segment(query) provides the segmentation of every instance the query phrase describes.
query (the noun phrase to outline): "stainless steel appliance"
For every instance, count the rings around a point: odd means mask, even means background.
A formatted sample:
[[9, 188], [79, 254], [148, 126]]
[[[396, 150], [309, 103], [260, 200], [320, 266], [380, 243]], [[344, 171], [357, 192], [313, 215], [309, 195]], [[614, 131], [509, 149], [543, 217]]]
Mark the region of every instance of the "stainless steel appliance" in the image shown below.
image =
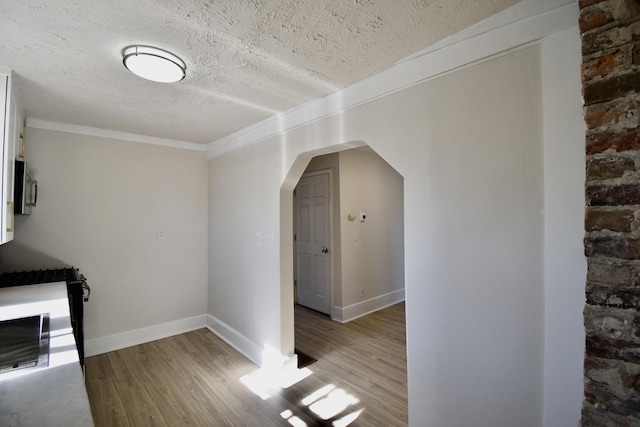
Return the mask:
[[15, 175], [14, 198], [14, 214], [32, 214], [32, 207], [35, 207], [37, 203], [38, 190], [37, 181], [33, 179], [27, 167], [27, 162], [20, 160], [15, 160]]
[[61, 269], [37, 270], [20, 272], [6, 273], [0, 275], [0, 287], [18, 286], [44, 283], [59, 282], [66, 282], [69, 302], [71, 322], [81, 365], [84, 366], [84, 339], [83, 326], [84, 302], [89, 301], [90, 290], [85, 277], [74, 268], [59, 268]]
[[43, 313], [38, 315], [0, 321], [0, 374], [19, 369], [29, 369], [46, 367], [49, 363], [49, 313]]

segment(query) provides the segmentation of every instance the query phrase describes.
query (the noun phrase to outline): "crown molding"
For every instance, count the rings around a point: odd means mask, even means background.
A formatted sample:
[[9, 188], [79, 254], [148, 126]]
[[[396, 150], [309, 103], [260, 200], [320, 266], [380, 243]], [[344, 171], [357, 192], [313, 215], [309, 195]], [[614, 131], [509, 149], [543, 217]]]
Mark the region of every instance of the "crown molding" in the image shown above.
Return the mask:
[[141, 143], [198, 151], [206, 151], [206, 145], [178, 140], [124, 132], [71, 124], [51, 121], [28, 117], [26, 120], [26, 127], [31, 128], [56, 131], [111, 139]]
[[273, 136], [353, 108], [460, 68], [486, 60], [532, 43], [550, 35], [577, 26], [579, 13], [578, 4], [573, 0], [523, 0], [515, 5], [397, 63], [390, 68], [341, 90], [271, 117], [263, 121], [206, 144], [207, 158], [214, 158], [249, 145], [257, 143]]

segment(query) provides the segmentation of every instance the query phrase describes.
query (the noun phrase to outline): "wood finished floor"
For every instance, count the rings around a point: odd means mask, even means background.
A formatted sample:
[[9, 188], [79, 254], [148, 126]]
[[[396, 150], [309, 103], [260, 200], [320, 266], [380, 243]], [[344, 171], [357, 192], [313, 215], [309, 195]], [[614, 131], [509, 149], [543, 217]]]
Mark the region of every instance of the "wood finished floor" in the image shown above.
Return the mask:
[[[343, 325], [332, 321], [326, 316], [300, 306], [295, 309], [295, 327], [296, 348], [318, 360], [307, 368], [314, 373], [286, 389], [270, 389], [271, 396], [263, 400], [241, 383], [239, 378], [256, 373], [257, 367], [207, 329], [203, 329], [148, 343], [88, 358], [86, 362], [86, 385], [96, 427], [133, 426], [329, 426], [349, 415], [357, 417], [349, 426], [407, 426], [407, 394], [405, 320], [404, 304], [400, 303]], [[322, 388], [332, 391], [311, 403], [301, 401]]]

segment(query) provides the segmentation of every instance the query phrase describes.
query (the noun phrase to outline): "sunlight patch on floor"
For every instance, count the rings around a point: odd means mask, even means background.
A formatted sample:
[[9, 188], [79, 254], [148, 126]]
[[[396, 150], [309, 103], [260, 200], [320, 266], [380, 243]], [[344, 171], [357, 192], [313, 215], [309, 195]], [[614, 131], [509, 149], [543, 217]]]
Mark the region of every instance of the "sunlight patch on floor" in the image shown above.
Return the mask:
[[347, 415], [333, 422], [334, 427], [346, 427], [358, 418], [360, 414], [364, 411], [364, 407]]
[[314, 392], [303, 399], [302, 402], [306, 407], [310, 405], [319, 399], [327, 395], [337, 387], [333, 384], [329, 384]]
[[333, 390], [324, 397], [310, 405], [309, 408], [321, 418], [325, 420], [329, 419], [339, 414], [345, 410], [350, 406], [359, 403], [359, 399], [356, 398], [342, 389], [337, 388]]
[[[361, 402], [358, 398], [333, 384], [327, 384], [303, 398], [296, 407], [282, 411], [279, 415], [293, 427], [307, 427], [308, 425], [303, 418], [328, 421], [333, 419], [350, 410], [348, 414], [334, 420], [331, 424], [336, 427], [346, 427], [356, 420], [364, 410], [364, 408], [356, 410], [352, 407]], [[267, 361], [263, 367], [239, 378], [241, 383], [262, 400], [266, 400], [286, 389], [302, 381], [314, 373], [306, 367], [300, 369], [294, 368], [283, 368], [284, 358], [266, 345], [263, 354], [263, 362]]]
[[288, 370], [290, 371], [285, 373], [279, 378], [279, 386], [285, 389], [290, 387], [294, 385], [308, 377], [314, 372], [307, 368], [301, 368], [303, 369]]
[[[281, 371], [279, 375], [268, 370], [260, 369], [240, 378], [241, 383], [263, 400], [267, 400], [280, 390], [289, 387], [313, 374], [307, 367], [286, 372]], [[316, 416], [323, 420], [328, 420], [342, 413], [350, 407], [359, 403], [359, 399], [332, 384], [328, 384], [310, 394], [301, 400], [301, 404], [309, 409]], [[281, 417], [294, 427], [306, 427], [307, 423], [296, 415], [292, 410], [288, 409], [280, 413]], [[335, 427], [346, 427], [358, 418], [365, 409], [362, 408], [332, 422]]]
[[266, 400], [279, 390], [288, 388], [313, 374], [313, 372], [307, 368], [276, 371], [275, 370], [259, 369], [251, 373], [240, 378], [240, 382], [263, 400]]
[[263, 400], [266, 400], [272, 396], [272, 386], [271, 386], [261, 378], [256, 373], [252, 373], [244, 376], [239, 379], [242, 384], [244, 385], [252, 392]]
[[282, 418], [288, 421], [292, 426], [297, 427], [307, 427], [307, 423], [306, 423], [301, 419], [299, 417], [295, 416], [291, 410], [285, 410], [280, 414]]

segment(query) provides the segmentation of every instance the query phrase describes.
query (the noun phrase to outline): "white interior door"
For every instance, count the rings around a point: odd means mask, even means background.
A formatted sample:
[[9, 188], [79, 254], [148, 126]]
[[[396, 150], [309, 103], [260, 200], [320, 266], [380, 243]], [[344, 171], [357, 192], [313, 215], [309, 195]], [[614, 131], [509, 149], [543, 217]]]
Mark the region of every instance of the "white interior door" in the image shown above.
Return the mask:
[[299, 304], [327, 314], [331, 314], [331, 291], [332, 285], [330, 256], [329, 252], [330, 244], [330, 204], [329, 173], [303, 175], [295, 190], [296, 210], [296, 261], [297, 299]]

